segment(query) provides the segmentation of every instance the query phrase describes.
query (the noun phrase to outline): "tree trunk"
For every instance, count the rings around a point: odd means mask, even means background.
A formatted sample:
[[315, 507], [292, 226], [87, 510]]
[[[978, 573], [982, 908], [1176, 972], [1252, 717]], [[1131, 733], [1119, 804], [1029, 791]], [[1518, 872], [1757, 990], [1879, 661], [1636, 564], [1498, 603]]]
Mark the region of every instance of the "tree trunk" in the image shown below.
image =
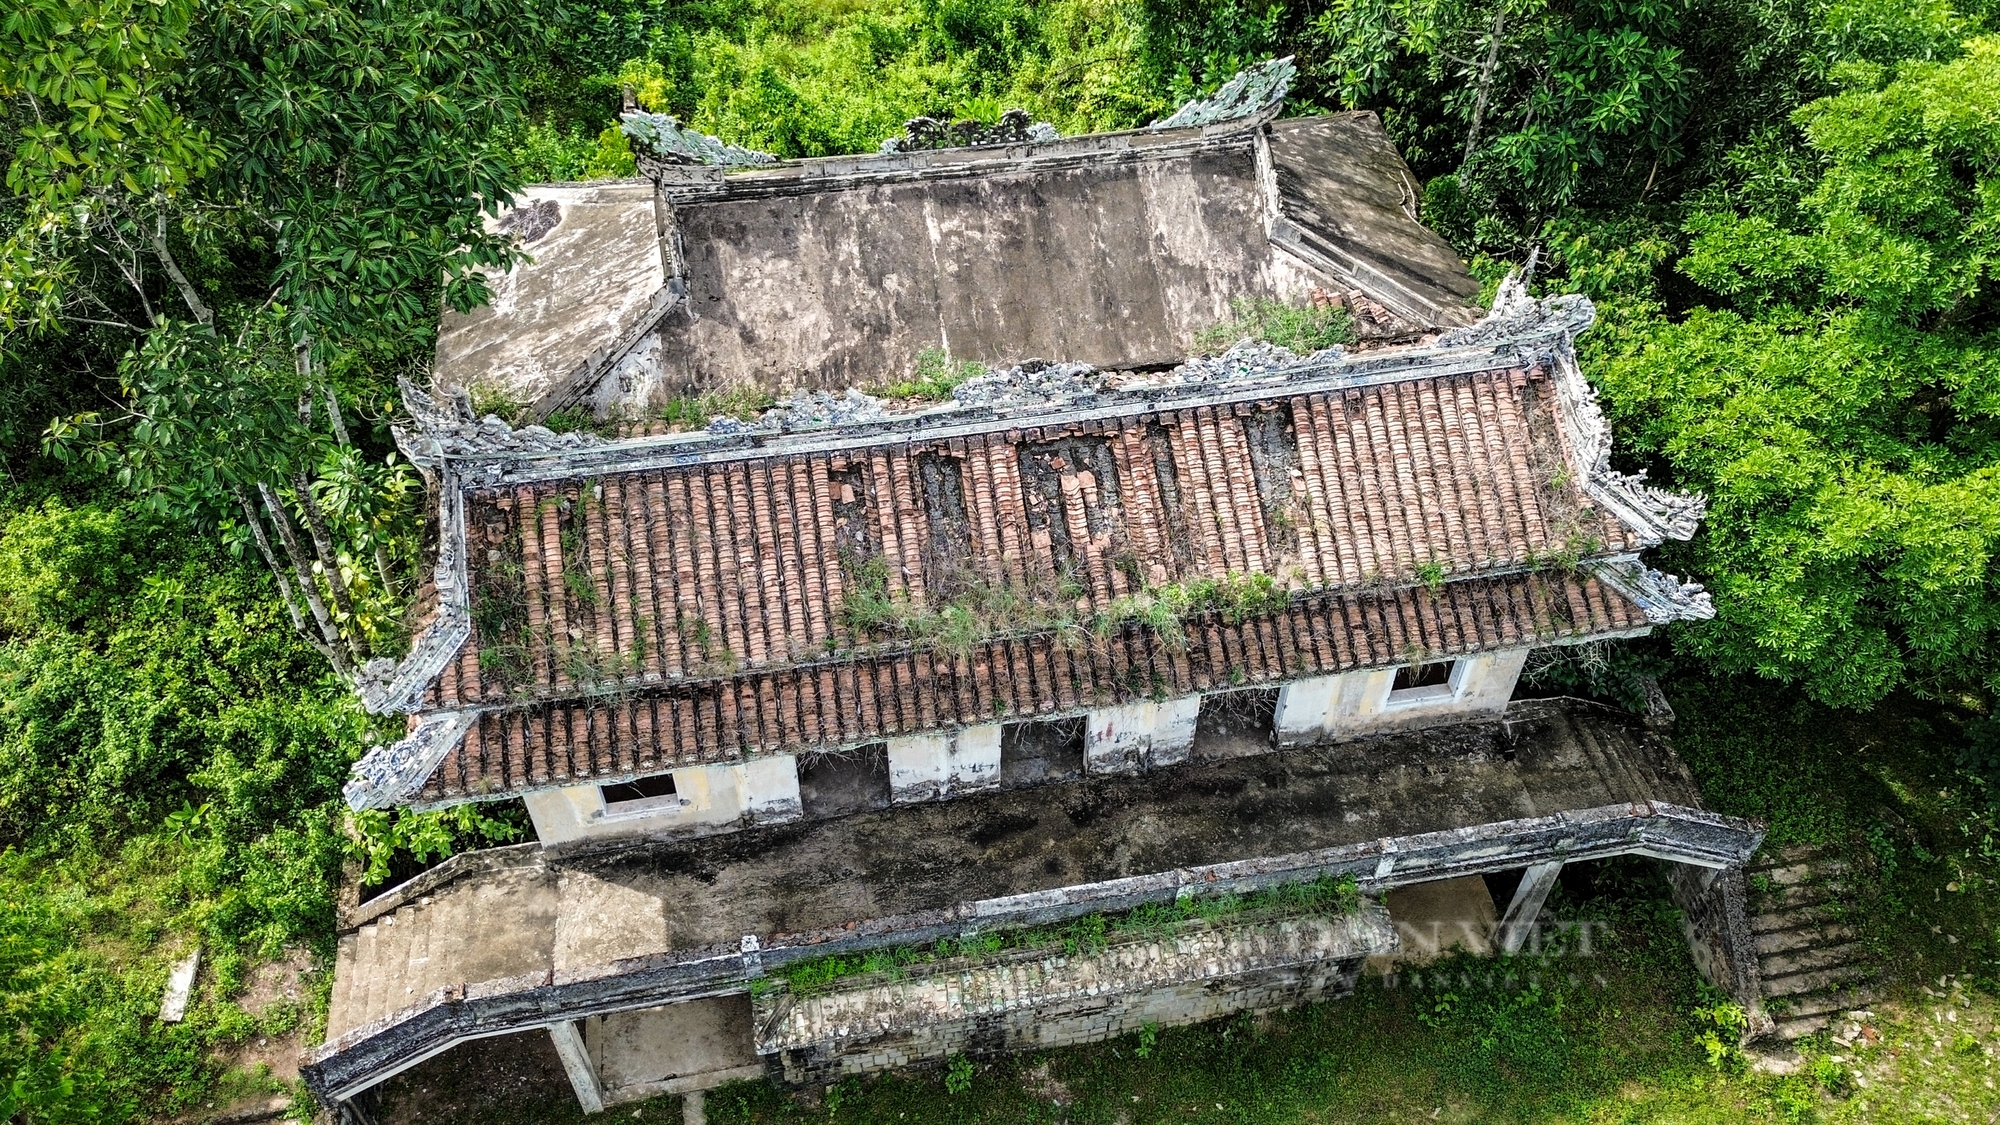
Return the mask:
[[308, 476], [302, 472], [295, 475], [293, 482], [309, 533], [314, 543], [322, 571], [326, 577], [336, 605], [354, 624], [351, 640], [356, 650], [358, 660], [365, 662], [372, 653], [359, 624], [355, 604], [339, 564], [339, 560], [322, 513], [312, 493]]
[[177, 287], [183, 299], [198, 322], [204, 325], [212, 325], [212, 313], [200, 299], [189, 279], [184, 275], [168, 248], [165, 239], [165, 216], [158, 216], [154, 232], [149, 232], [148, 237], [152, 247], [169, 276]]
[[232, 489], [259, 551], [276, 581], [295, 630], [336, 667], [340, 662], [339, 654], [329, 648], [324, 639], [316, 636], [307, 626], [292, 585], [292, 580], [278, 560], [259, 517], [248, 495], [238, 486]]
[[348, 644], [331, 618], [312, 578], [306, 555], [296, 531], [278, 496], [268, 485], [260, 483], [258, 487], [267, 509], [285, 547], [300, 589], [322, 634], [327, 638], [331, 650], [328, 655], [342, 676], [353, 677], [354, 665], [342, 650]]
[[1505, 9], [1504, 0], [1498, 0], [1495, 7], [1486, 57], [1481, 64], [1476, 91], [1476, 98], [1461, 167], [1470, 161], [1475, 151], [1490, 96], [1504, 29]]

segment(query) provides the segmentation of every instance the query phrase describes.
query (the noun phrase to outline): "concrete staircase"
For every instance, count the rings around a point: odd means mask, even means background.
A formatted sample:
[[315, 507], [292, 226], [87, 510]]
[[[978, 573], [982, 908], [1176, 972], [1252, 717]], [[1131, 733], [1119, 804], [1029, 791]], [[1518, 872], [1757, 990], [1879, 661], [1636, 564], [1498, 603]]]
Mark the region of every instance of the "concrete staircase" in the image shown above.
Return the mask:
[[327, 1035], [329, 1040], [403, 1010], [440, 989], [476, 984], [550, 969], [555, 911], [553, 888], [537, 849], [530, 846], [459, 855], [401, 888], [350, 910], [349, 917], [361, 923], [339, 937]]
[[1791, 1041], [1825, 1028], [1837, 1015], [1872, 1002], [1879, 972], [1861, 941], [1854, 923], [1859, 906], [1853, 874], [1845, 862], [1825, 849], [1793, 848], [1762, 854], [1746, 869], [1752, 915], [1749, 923], [1755, 940], [1765, 1005], [1776, 1022], [1776, 1036]]

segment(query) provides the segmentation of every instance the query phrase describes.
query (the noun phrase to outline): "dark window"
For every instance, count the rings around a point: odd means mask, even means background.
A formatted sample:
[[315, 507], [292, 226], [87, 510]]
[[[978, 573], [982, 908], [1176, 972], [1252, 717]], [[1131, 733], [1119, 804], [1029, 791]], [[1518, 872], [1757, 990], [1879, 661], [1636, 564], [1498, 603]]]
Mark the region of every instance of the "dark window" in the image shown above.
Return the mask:
[[676, 791], [673, 775], [669, 773], [636, 779], [631, 782], [600, 786], [601, 797], [607, 805], [672, 796]]
[[1448, 686], [1456, 661], [1443, 661], [1428, 663], [1414, 667], [1406, 665], [1396, 670], [1392, 691], [1398, 692], [1420, 688]]
[[831, 817], [890, 807], [891, 801], [890, 777], [886, 743], [872, 743], [851, 750], [802, 756], [799, 760], [799, 784], [803, 814], [808, 817]]
[[1074, 779], [1082, 776], [1085, 768], [1085, 720], [1076, 718], [1010, 724], [1003, 728], [1001, 743], [1001, 781], [1008, 787]]

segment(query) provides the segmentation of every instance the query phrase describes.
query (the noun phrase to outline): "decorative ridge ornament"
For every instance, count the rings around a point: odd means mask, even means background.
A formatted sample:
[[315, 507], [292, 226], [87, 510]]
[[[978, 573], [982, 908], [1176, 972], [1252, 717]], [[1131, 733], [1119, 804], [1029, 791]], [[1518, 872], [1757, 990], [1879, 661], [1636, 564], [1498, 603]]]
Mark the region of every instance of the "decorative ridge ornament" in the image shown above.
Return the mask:
[[1275, 112], [1282, 104], [1296, 73], [1293, 56], [1286, 56], [1243, 69], [1233, 76], [1210, 96], [1188, 100], [1171, 115], [1148, 126], [1152, 130], [1214, 125]]
[[475, 420], [468, 395], [462, 390], [451, 392], [443, 401], [403, 378], [399, 383], [405, 408], [416, 427], [391, 426], [397, 445], [414, 464], [431, 469], [447, 458], [475, 461], [499, 455], [582, 449], [605, 444], [603, 439], [586, 431], [558, 434], [538, 424], [516, 429], [493, 414]]
[[1652, 624], [1664, 624], [1678, 621], [1714, 619], [1715, 613], [1712, 598], [1702, 585], [1645, 566], [1635, 554], [1627, 554], [1589, 564], [1591, 572], [1637, 604]]
[[1473, 325], [1444, 332], [1432, 346], [1444, 348], [1507, 344], [1531, 333], [1556, 333], [1556, 345], [1544, 359], [1552, 361], [1568, 455], [1580, 477], [1585, 493], [1604, 505], [1653, 546], [1667, 539], [1686, 540], [1694, 535], [1706, 509], [1706, 497], [1699, 493], [1676, 493], [1646, 484], [1644, 470], [1626, 474], [1611, 467], [1612, 434], [1595, 390], [1584, 377], [1574, 355], [1574, 336], [1594, 323], [1595, 309], [1587, 297], [1574, 294], [1536, 300], [1527, 293], [1527, 275], [1517, 270], [1501, 282], [1488, 315]]
[[349, 781], [343, 787], [343, 797], [351, 810], [388, 809], [418, 791], [450, 750], [461, 742], [477, 717], [477, 711], [461, 711], [425, 715], [402, 740], [371, 747], [352, 768]]
[[1029, 113], [1016, 107], [1003, 113], [997, 122], [990, 125], [971, 119], [952, 121], [926, 116], [915, 117], [906, 121], [903, 136], [886, 138], [878, 150], [884, 154], [890, 154], [953, 148], [1053, 142], [1062, 138], [1054, 126], [1045, 122], [1032, 122]]
[[643, 164], [648, 158], [666, 165], [750, 166], [774, 163], [779, 159], [772, 154], [728, 143], [717, 137], [683, 127], [675, 116], [635, 110], [621, 115], [620, 131], [635, 142], [635, 149]]

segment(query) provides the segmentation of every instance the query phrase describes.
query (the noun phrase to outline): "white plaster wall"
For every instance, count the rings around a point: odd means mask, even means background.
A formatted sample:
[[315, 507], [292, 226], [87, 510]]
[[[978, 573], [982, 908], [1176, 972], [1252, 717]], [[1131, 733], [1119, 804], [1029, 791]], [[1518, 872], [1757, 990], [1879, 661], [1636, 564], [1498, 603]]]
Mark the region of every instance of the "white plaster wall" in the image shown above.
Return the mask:
[[932, 733], [886, 740], [892, 799], [896, 803], [910, 803], [944, 798], [992, 788], [999, 784], [1001, 724], [986, 724], [951, 732]]
[[523, 798], [543, 847], [579, 840], [684, 833], [698, 835], [755, 824], [779, 822], [799, 817], [801, 810], [795, 757], [774, 754], [741, 763], [693, 767], [672, 771], [679, 803], [661, 803], [626, 812], [606, 806], [596, 783], [528, 793]]
[[1517, 649], [1460, 658], [1447, 688], [1419, 689], [1421, 694], [1391, 693], [1397, 668], [1372, 669], [1295, 681], [1282, 687], [1274, 723], [1279, 746], [1295, 746], [1431, 725], [1441, 721], [1502, 713], [1511, 699], [1528, 651]]
[[1191, 748], [1201, 697], [1187, 696], [1163, 701], [1149, 700], [1094, 710], [1087, 714], [1085, 739], [1086, 771], [1093, 774], [1126, 773], [1185, 762]]

